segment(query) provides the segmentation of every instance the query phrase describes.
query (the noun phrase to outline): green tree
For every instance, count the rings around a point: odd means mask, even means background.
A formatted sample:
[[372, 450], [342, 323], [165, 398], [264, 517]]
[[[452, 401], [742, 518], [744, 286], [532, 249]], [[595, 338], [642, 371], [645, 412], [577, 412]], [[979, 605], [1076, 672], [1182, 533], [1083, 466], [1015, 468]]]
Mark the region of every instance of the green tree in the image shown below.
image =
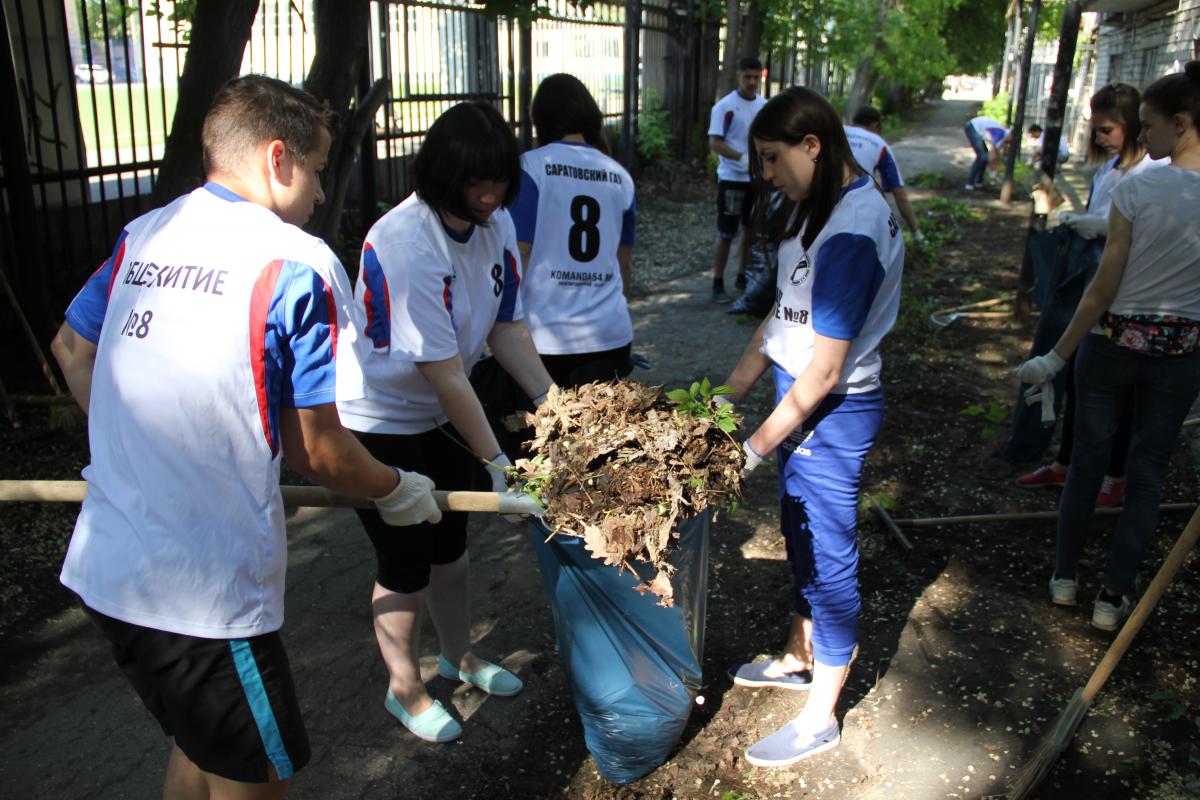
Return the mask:
[[101, 0], [77, 0], [80, 24], [84, 25], [89, 40], [95, 42], [123, 39], [129, 29], [129, 18], [137, 12], [137, 6], [116, 1], [110, 2], [101, 2]]

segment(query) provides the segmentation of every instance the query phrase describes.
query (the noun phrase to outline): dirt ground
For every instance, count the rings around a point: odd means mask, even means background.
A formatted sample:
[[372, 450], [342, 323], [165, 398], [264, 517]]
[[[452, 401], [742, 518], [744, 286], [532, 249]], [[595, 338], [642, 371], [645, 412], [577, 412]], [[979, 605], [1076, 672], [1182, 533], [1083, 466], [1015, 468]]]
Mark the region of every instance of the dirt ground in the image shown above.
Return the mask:
[[[527, 531], [482, 516], [471, 524], [477, 650], [517, 670], [528, 686], [516, 699], [491, 699], [436, 678], [436, 641], [427, 633], [422, 664], [432, 692], [464, 719], [465, 737], [450, 746], [423, 745], [404, 733], [380, 706], [386, 683], [371, 631], [367, 594], [374, 573], [370, 549], [354, 516], [346, 511], [297, 510], [289, 518], [288, 620], [284, 629], [315, 754], [290, 795], [301, 798], [721, 798], [982, 798], [1000, 794], [1103, 654], [1112, 637], [1089, 627], [1090, 602], [1071, 610], [1052, 607], [1045, 596], [1055, 536], [1052, 521], [907, 529], [914, 548], [906, 551], [864, 512], [861, 527], [862, 648], [842, 698], [842, 746], [789, 769], [763, 770], [746, 764], [743, 749], [799, 712], [804, 694], [732, 687], [725, 669], [780, 646], [789, 616], [789, 574], [780, 537], [773, 470], [765, 465], [751, 478], [745, 504], [713, 527], [703, 694], [671, 759], [639, 782], [618, 787], [601, 780], [588, 754], [555, 648], [551, 618]], [[942, 101], [913, 115], [893, 143], [934, 248], [908, 257], [900, 321], [884, 344], [885, 424], [868, 463], [862, 491], [902, 518], [1055, 509], [1055, 493], [1020, 491], [999, 457], [1017, 388], [1010, 372], [1024, 357], [1033, 328], [1003, 319], [959, 320], [940, 332], [929, 322], [929, 312], [1010, 292], [1023, 245], [1027, 205], [1003, 207], [993, 193], [961, 190], [970, 154], [960, 129], [972, 105]], [[103, 644], [54, 579], [74, 509], [11, 505], [0, 518], [0, 797], [137, 798], [156, 796], [167, 745], [114, 668]], [[1108, 683], [1039, 796], [1046, 798], [1200, 798], [1199, 586], [1194, 555]], [[680, 170], [652, 172], [639, 187], [641, 219], [636, 260], [635, 345], [655, 366], [633, 376], [673, 388], [704, 376], [724, 378], [754, 327], [707, 303], [713, 189]], [[23, 431], [0, 430], [4, 477], [74, 478], [87, 458], [82, 434], [54, 431], [27, 409]], [[1193, 500], [1197, 493], [1195, 444], [1185, 431], [1171, 468], [1165, 501]], [[1099, 517], [1082, 572], [1081, 600], [1097, 592], [1112, 523]], [[1147, 582], [1186, 521], [1186, 514], [1164, 514], [1143, 574]], [[764, 382], [740, 408], [753, 425], [769, 410], [770, 387]]]

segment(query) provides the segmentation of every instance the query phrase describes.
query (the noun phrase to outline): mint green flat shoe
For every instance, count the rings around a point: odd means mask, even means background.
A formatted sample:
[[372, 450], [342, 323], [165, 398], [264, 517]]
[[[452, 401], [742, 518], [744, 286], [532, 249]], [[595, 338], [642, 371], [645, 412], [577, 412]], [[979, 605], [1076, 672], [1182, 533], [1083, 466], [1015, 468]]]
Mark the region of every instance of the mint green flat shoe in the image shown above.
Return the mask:
[[416, 715], [410, 715], [389, 689], [386, 695], [384, 704], [387, 711], [397, 718], [409, 731], [422, 740], [435, 743], [443, 743], [457, 740], [462, 734], [461, 725], [452, 717], [438, 701], [434, 700], [431, 707]]
[[439, 656], [438, 672], [441, 676], [450, 680], [459, 680], [473, 685], [491, 695], [503, 697], [517, 695], [523, 688], [523, 682], [509, 671], [497, 665], [486, 662], [484, 667], [474, 673], [469, 673], [459, 670], [442, 656]]

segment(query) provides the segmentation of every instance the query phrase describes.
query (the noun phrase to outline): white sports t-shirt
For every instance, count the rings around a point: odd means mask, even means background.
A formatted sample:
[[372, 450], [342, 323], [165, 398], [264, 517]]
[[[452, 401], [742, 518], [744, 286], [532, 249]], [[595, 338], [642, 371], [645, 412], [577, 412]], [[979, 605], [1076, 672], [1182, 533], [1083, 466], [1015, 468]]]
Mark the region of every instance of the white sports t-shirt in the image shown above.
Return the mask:
[[984, 141], [996, 145], [1009, 133], [1009, 130], [996, 120], [981, 116], [978, 116], [970, 120], [969, 124], [972, 126]]
[[1122, 181], [1111, 192], [1112, 203], [1120, 213], [1132, 222], [1132, 237], [1128, 258], [1117, 293], [1108, 310], [1115, 314], [1134, 315], [1162, 314], [1200, 320], [1200, 217], [1196, 214], [1200, 206], [1200, 173], [1171, 165], [1141, 172]]
[[417, 363], [440, 361], [459, 356], [468, 375], [480, 358], [495, 323], [521, 320], [520, 277], [515, 232], [508, 210], [495, 210], [486, 226], [474, 226], [462, 237], [446, 228], [437, 214], [414, 193], [372, 225], [364, 244], [354, 299], [365, 312], [366, 334], [373, 346], [364, 366], [368, 389], [366, 398], [337, 404], [343, 424], [356, 431], [408, 435], [426, 432], [447, 421], [433, 387], [419, 372]]
[[899, 169], [885, 140], [872, 132], [856, 126], [844, 126], [848, 141], [856, 161], [863, 170], [869, 175], [879, 174], [880, 185], [884, 192], [889, 192], [904, 185]]
[[128, 224], [111, 258], [90, 278], [66, 312], [71, 328], [98, 347], [90, 395], [89, 439], [92, 462], [83, 472], [90, 483], [61, 572], [61, 581], [97, 612], [141, 626], [207, 638], [242, 638], [274, 631], [282, 626], [286, 547], [284, 515], [279, 488], [280, 409], [310, 407], [362, 395], [363, 385], [355, 350], [360, 347], [348, 279], [328, 246], [261, 207], [211, 183]]
[[1087, 214], [1108, 218], [1112, 206], [1111, 192], [1119, 183], [1132, 176], [1149, 170], [1153, 170], [1170, 164], [1170, 158], [1154, 160], [1147, 154], [1141, 160], [1124, 170], [1115, 168], [1121, 157], [1115, 157], [1099, 167], [1093, 177], [1092, 186], [1087, 205]]
[[[757, 93], [753, 99], [747, 100], [735, 89], [717, 102], [713, 107], [711, 114], [708, 135], [721, 137], [733, 148], [742, 154], [748, 152], [749, 147], [748, 138], [750, 126], [754, 118], [767, 101]], [[741, 165], [738, 160], [719, 155], [718, 180], [747, 182], [751, 180], [749, 170]]]
[[868, 177], [860, 177], [844, 192], [825, 225], [806, 253], [802, 244], [802, 232], [780, 243], [776, 306], [764, 332], [763, 353], [795, 379], [812, 361], [815, 334], [852, 341], [839, 382], [832, 393], [855, 394], [879, 388], [881, 363], [878, 346], [895, 321], [898, 312], [904, 256], [903, 238], [886, 202]]
[[633, 340], [633, 330], [624, 295], [617, 255], [618, 246], [635, 244], [636, 210], [633, 180], [622, 166], [589, 144], [558, 141], [523, 154], [520, 191], [512, 211], [518, 241], [531, 243], [531, 252], [522, 277], [521, 296], [525, 319], [539, 353], [555, 355], [599, 352], [624, 346]]

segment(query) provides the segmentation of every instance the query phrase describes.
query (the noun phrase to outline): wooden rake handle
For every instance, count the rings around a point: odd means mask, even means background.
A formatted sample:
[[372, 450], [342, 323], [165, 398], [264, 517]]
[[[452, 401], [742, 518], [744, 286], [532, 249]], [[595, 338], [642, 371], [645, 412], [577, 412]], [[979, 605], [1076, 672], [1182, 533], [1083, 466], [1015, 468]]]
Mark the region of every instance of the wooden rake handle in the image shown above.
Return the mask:
[[1200, 533], [1200, 507], [1187, 524], [1148, 588], [1110, 646], [1082, 691], [1083, 700], [1090, 704], [1098, 693], [1152, 612], [1194, 546]]
[[[532, 497], [519, 493], [508, 493], [435, 490], [432, 494], [440, 509], [446, 511], [478, 512], [540, 516], [543, 510]], [[19, 480], [0, 480], [0, 502], [82, 502], [86, 493], [87, 481]], [[372, 508], [370, 499], [342, 494], [319, 487], [282, 485], [281, 489], [284, 505], [290, 507], [352, 508]]]

